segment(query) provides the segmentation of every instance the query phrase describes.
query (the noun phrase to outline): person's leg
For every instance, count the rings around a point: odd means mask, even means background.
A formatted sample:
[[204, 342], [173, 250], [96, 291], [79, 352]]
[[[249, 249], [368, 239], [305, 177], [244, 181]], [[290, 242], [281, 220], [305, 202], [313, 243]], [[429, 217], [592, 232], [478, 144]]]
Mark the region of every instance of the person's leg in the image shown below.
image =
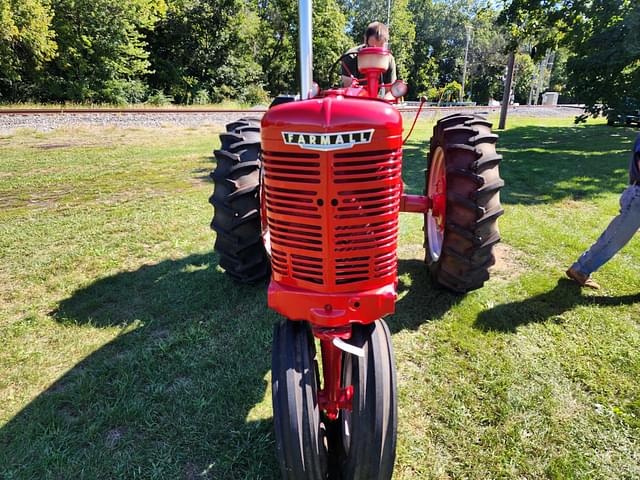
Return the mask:
[[623, 247], [627, 244], [640, 227], [640, 187], [630, 186], [623, 193], [620, 200], [620, 212], [611, 222], [595, 243], [585, 252], [581, 256], [571, 268], [587, 276], [596, 271], [609, 260]]

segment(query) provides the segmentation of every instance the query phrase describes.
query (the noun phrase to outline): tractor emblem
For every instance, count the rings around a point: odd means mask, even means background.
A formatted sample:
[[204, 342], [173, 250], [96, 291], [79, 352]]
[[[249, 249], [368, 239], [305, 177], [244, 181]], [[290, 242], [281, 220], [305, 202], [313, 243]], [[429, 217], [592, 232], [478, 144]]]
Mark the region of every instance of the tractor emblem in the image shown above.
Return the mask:
[[292, 145], [297, 145], [303, 149], [326, 151], [330, 151], [351, 148], [355, 145], [366, 144], [370, 143], [375, 129], [366, 130], [341, 132], [326, 134], [322, 133], [294, 132], [282, 132], [282, 136], [285, 144]]

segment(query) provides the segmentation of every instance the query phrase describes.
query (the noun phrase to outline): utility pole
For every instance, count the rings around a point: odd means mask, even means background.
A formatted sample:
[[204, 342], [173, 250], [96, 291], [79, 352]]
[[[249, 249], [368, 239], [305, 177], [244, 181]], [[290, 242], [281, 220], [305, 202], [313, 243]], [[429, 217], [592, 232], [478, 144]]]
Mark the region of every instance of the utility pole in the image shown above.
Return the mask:
[[502, 102], [499, 125], [499, 129], [504, 129], [506, 125], [507, 111], [511, 96], [513, 74], [515, 63], [515, 51], [511, 51], [509, 55], [508, 60], [507, 73], [505, 81], [505, 85]]
[[470, 44], [472, 27], [469, 23], [465, 25], [466, 35], [466, 42], [464, 60], [463, 70], [462, 83], [461, 96], [460, 101], [463, 102], [464, 98], [466, 78], [467, 63], [469, 46]]

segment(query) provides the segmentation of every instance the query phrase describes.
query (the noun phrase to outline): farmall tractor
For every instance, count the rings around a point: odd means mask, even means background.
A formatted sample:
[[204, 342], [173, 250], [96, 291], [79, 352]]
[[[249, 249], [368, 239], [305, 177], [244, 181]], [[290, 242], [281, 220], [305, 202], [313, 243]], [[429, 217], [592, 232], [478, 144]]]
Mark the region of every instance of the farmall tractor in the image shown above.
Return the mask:
[[[498, 193], [504, 182], [499, 177], [495, 135], [485, 118], [464, 114], [449, 115], [437, 122], [431, 139], [424, 195], [404, 195], [402, 177], [403, 118], [393, 102], [379, 98], [379, 78], [389, 65], [389, 52], [381, 48], [365, 48], [358, 53], [358, 68], [365, 80], [354, 79], [351, 87], [321, 91], [312, 83], [311, 0], [300, 0], [301, 96], [271, 107], [260, 121], [248, 118], [229, 124], [221, 137], [221, 149], [214, 152], [218, 164], [212, 175], [216, 187], [210, 200], [215, 209], [212, 227], [217, 233], [215, 248], [228, 275], [239, 282], [253, 283], [271, 274], [268, 290], [268, 306], [286, 317], [274, 326], [272, 358], [272, 394], [277, 452], [283, 478], [292, 480], [333, 478], [368, 480], [391, 479], [395, 456], [397, 421], [396, 377], [390, 331], [382, 318], [394, 312], [397, 283], [397, 248], [400, 211], [424, 214], [426, 263], [436, 284], [459, 293], [482, 287], [494, 262], [493, 247], [500, 240], [496, 220], [502, 213]], [[407, 93], [402, 82], [383, 86], [397, 97]]]

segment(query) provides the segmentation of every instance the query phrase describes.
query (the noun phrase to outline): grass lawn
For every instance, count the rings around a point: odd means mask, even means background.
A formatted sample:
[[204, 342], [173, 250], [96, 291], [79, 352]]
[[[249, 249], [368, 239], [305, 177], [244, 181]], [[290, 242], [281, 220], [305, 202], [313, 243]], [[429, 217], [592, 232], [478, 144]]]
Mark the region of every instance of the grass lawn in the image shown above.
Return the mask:
[[[270, 395], [271, 326], [279, 317], [266, 308], [266, 286], [237, 286], [223, 275], [212, 252], [210, 192], [211, 149], [218, 144], [217, 132], [207, 129], [74, 129], [44, 134], [26, 131], [0, 137], [0, 479], [159, 478], [262, 479], [277, 478]], [[504, 215], [500, 222], [503, 239], [493, 277], [483, 289], [461, 297], [434, 288], [422, 263], [422, 217], [403, 213], [400, 248], [400, 294], [396, 314], [387, 319], [393, 334], [399, 382], [399, 437], [395, 479], [435, 479], [640, 478], [640, 237], [636, 238], [594, 277], [605, 287], [600, 292], [584, 292], [562, 277], [564, 269], [598, 236], [615, 212], [624, 183], [634, 131], [596, 124], [574, 127], [569, 119], [513, 119], [501, 138]], [[409, 193], [422, 192], [424, 160], [431, 124], [419, 123], [405, 152], [405, 180]]]

